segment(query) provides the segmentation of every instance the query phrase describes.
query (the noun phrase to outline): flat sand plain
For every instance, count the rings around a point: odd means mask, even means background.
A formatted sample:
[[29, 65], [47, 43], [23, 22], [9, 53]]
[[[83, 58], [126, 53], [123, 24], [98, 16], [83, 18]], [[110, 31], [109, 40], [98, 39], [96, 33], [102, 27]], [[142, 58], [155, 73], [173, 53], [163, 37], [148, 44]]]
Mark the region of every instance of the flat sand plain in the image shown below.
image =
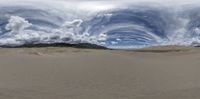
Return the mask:
[[82, 49], [58, 47], [34, 48], [12, 48], [8, 49], [4, 48], [0, 49], [0, 99], [200, 99], [200, 48], [185, 47], [169, 46], [164, 47], [155, 47], [133, 51], [109, 50]]

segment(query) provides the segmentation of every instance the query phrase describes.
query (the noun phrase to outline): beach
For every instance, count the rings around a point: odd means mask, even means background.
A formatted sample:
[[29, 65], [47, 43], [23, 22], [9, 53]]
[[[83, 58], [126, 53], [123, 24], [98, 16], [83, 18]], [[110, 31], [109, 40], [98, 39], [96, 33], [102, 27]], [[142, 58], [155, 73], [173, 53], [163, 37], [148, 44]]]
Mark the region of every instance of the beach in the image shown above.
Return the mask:
[[0, 99], [200, 99], [200, 71], [200, 49], [191, 47], [167, 46], [165, 47], [153, 47], [134, 51], [112, 50], [82, 49], [66, 47], [55, 47], [33, 48], [0, 48]]

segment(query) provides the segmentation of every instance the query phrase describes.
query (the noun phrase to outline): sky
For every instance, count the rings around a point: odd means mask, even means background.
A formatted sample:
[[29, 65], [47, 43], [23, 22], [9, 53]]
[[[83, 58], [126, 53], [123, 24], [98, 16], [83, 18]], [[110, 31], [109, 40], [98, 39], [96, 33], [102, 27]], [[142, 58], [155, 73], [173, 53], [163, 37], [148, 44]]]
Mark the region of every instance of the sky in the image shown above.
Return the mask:
[[56, 4], [58, 4], [57, 6], [63, 5], [64, 6], [74, 5], [71, 7], [77, 7], [77, 6], [81, 8], [82, 9], [89, 9], [94, 8], [99, 10], [104, 9], [108, 9], [118, 6], [116, 7], [120, 6], [122, 7], [127, 5], [125, 4], [140, 4], [149, 5], [153, 4], [160, 5], [174, 6], [185, 5], [191, 5], [196, 4], [196, 5], [200, 4], [200, 0], [0, 0], [0, 4], [3, 5], [4, 5], [21, 4], [31, 3], [46, 4], [50, 4], [52, 6], [56, 6]]

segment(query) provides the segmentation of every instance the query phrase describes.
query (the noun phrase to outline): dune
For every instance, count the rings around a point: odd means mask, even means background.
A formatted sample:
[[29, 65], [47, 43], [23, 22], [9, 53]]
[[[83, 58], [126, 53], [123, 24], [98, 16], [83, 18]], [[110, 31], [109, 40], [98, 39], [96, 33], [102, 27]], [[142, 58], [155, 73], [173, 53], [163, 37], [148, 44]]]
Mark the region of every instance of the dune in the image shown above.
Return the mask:
[[110, 50], [83, 49], [64, 47], [19, 48], [4, 48], [0, 49], [0, 99], [200, 99], [200, 85], [199, 73], [200, 68], [199, 65], [200, 51], [198, 48], [174, 46], [167, 46], [163, 47], [155, 47], [132, 51]]

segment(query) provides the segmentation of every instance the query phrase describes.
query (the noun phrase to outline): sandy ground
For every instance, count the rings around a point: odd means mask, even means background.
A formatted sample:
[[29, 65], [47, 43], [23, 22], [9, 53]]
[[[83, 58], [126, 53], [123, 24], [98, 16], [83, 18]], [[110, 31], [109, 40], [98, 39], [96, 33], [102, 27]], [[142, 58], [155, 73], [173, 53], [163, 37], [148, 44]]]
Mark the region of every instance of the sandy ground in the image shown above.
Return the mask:
[[0, 49], [0, 99], [200, 99], [200, 49], [196, 48], [176, 47], [158, 47], [156, 48], [151, 48], [135, 51], [137, 52], [129, 51], [97, 50], [66, 48], [29, 48], [7, 49]]

